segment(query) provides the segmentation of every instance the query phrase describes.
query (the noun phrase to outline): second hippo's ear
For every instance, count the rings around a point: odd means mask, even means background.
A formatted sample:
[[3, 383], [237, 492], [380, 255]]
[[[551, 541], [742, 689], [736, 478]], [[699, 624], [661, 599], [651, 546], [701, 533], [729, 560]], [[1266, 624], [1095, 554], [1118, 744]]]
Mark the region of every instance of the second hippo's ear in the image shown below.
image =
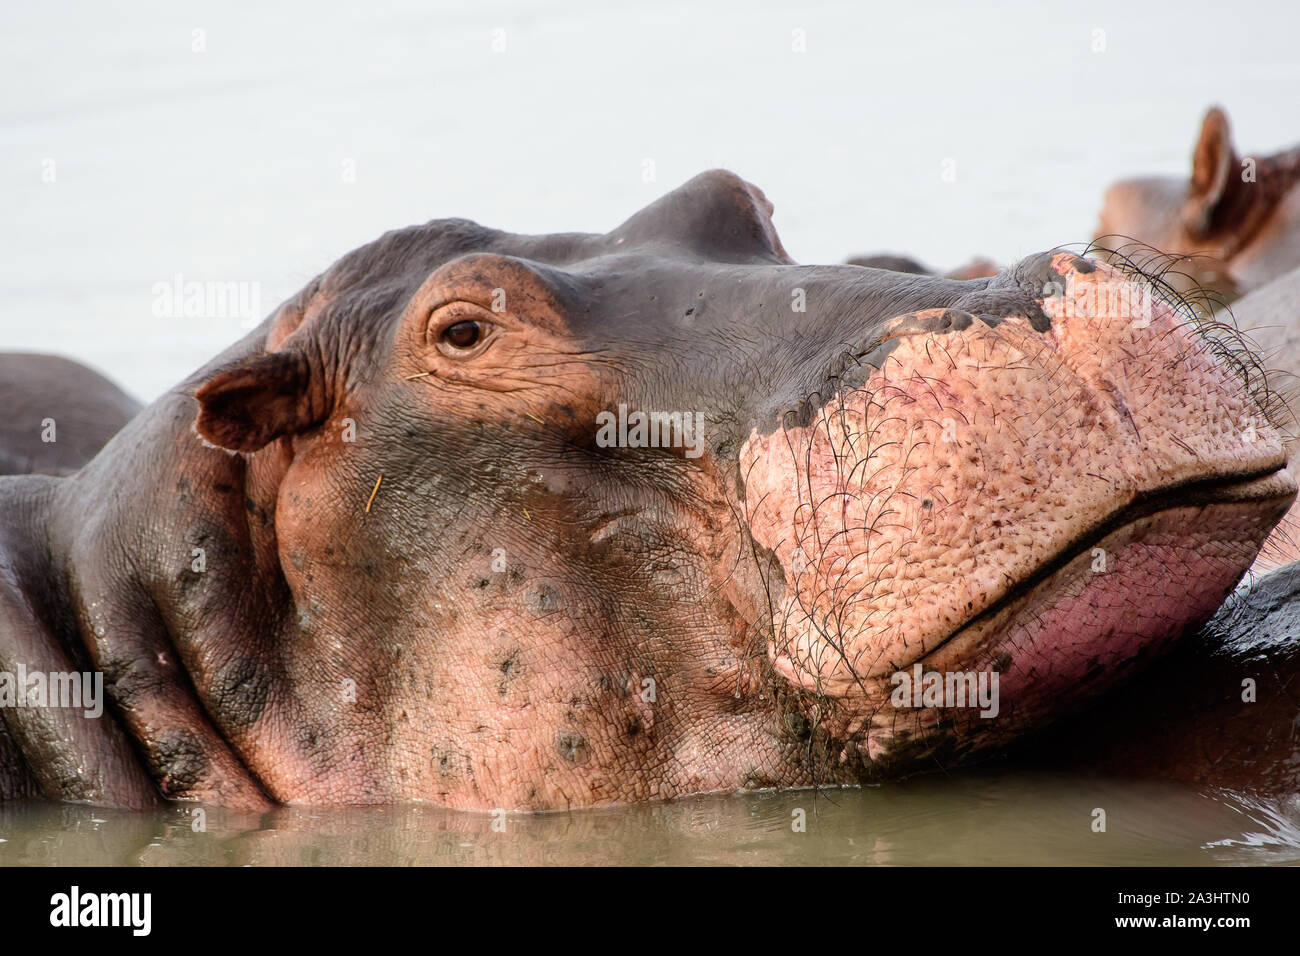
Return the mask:
[[1215, 213], [1229, 188], [1229, 179], [1237, 162], [1226, 113], [1219, 107], [1213, 107], [1205, 114], [1200, 135], [1194, 150], [1191, 176], [1185, 210], [1185, 226], [1193, 236], [1203, 237], [1210, 233]]
[[327, 414], [324, 385], [320, 374], [303, 354], [292, 348], [262, 355], [219, 370], [194, 393], [201, 407], [194, 427], [210, 443], [232, 451], [255, 452], [277, 438], [302, 432], [323, 422]]

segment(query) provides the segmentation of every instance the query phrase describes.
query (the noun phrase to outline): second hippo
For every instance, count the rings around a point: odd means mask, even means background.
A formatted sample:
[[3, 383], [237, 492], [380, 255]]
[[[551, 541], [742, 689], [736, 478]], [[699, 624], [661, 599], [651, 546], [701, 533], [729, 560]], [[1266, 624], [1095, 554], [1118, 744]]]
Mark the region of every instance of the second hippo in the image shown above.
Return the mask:
[[140, 410], [141, 405], [103, 375], [75, 361], [53, 355], [13, 352], [0, 354], [0, 411], [0, 474], [35, 474], [68, 475], [83, 466]]
[[1189, 178], [1149, 176], [1120, 181], [1107, 190], [1097, 232], [1097, 246], [1141, 259], [1150, 256], [1142, 247], [1148, 247], [1172, 257], [1170, 277], [1185, 276], [1186, 290], [1208, 289], [1227, 301], [1252, 291], [1300, 265], [1300, 145], [1268, 155], [1240, 155], [1233, 144], [1228, 117], [1222, 108], [1212, 107], [1206, 114], [1193, 152]]

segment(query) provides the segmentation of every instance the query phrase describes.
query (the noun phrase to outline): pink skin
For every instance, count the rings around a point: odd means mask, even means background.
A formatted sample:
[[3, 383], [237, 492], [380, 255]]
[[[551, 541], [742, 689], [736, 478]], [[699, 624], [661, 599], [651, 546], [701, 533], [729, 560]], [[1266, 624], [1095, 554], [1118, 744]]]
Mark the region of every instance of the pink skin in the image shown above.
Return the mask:
[[[769, 654], [777, 674], [836, 703], [833, 714], [818, 714], [841, 736], [869, 728], [863, 748], [871, 758], [937, 724], [935, 710], [900, 717], [888, 703], [890, 676], [920, 660], [930, 671], [1000, 670], [1002, 714], [993, 722], [947, 713], [963, 746], [992, 747], [1050, 716], [1064, 699], [1077, 700], [1085, 677], [1100, 690], [1214, 610], [1231, 589], [1295, 491], [1286, 473], [1259, 478], [1282, 464], [1279, 441], [1246, 395], [1177, 314], [1159, 302], [1148, 313], [1120, 314], [1097, 306], [1127, 280], [1107, 267], [1073, 270], [1074, 257], [1060, 255], [1064, 296], [1045, 300], [1052, 328], [1040, 334], [1019, 316], [990, 327], [978, 319], [944, 337], [917, 333], [917, 320], [941, 318], [936, 311], [896, 320], [899, 343], [860, 391], [827, 401], [813, 424], [750, 439], [742, 455], [753, 535], [774, 552], [792, 589], [778, 606]], [[1157, 497], [1207, 473], [1241, 477], [1240, 484], [1202, 499], [1193, 490]], [[1207, 426], [1194, 436], [1179, 437], [1177, 424], [1191, 417]], [[1074, 435], [1087, 451], [1061, 448], [1063, 434]], [[1044, 581], [1038, 577], [1062, 556], [1071, 560]]]

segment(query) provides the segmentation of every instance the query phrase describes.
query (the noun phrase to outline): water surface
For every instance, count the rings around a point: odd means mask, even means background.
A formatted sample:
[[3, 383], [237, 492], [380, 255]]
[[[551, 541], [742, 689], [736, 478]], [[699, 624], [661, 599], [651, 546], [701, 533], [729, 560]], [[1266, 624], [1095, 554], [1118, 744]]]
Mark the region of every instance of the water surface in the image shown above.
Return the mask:
[[[256, 816], [206, 808], [206, 832], [195, 832], [189, 807], [139, 813], [66, 805], [0, 806], [0, 865], [532, 865], [852, 864], [873, 865], [1251, 865], [1300, 863], [1300, 799], [1263, 800], [1245, 795], [1160, 784], [1108, 781], [1042, 773], [990, 771], [944, 778], [926, 778], [859, 790], [792, 791], [690, 798], [669, 803], [560, 813], [505, 815], [503, 833], [490, 814], [457, 812], [417, 805], [378, 808], [282, 809]], [[1093, 810], [1106, 810], [1106, 833], [1093, 832]], [[806, 830], [794, 830], [802, 809]]]

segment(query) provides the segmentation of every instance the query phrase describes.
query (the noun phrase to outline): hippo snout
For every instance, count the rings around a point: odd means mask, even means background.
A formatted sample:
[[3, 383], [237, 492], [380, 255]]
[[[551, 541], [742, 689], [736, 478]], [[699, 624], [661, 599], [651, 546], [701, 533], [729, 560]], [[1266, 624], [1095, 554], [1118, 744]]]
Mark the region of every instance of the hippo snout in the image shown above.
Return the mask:
[[[752, 534], [773, 556], [770, 662], [781, 676], [816, 699], [827, 727], [871, 757], [884, 755], [946, 721], [961, 746], [982, 747], [1047, 719], [1060, 703], [1108, 685], [1214, 611], [1239, 579], [1296, 493], [1278, 437], [1238, 374], [1220, 361], [1213, 343], [1138, 277], [1059, 251], [1032, 257], [954, 305], [918, 309], [889, 319], [866, 367], [815, 398], [812, 412], [752, 430], [739, 457]], [[992, 721], [974, 711], [913, 709], [910, 695], [899, 710], [897, 689], [917, 664], [926, 673], [998, 674], [1002, 714]]]

